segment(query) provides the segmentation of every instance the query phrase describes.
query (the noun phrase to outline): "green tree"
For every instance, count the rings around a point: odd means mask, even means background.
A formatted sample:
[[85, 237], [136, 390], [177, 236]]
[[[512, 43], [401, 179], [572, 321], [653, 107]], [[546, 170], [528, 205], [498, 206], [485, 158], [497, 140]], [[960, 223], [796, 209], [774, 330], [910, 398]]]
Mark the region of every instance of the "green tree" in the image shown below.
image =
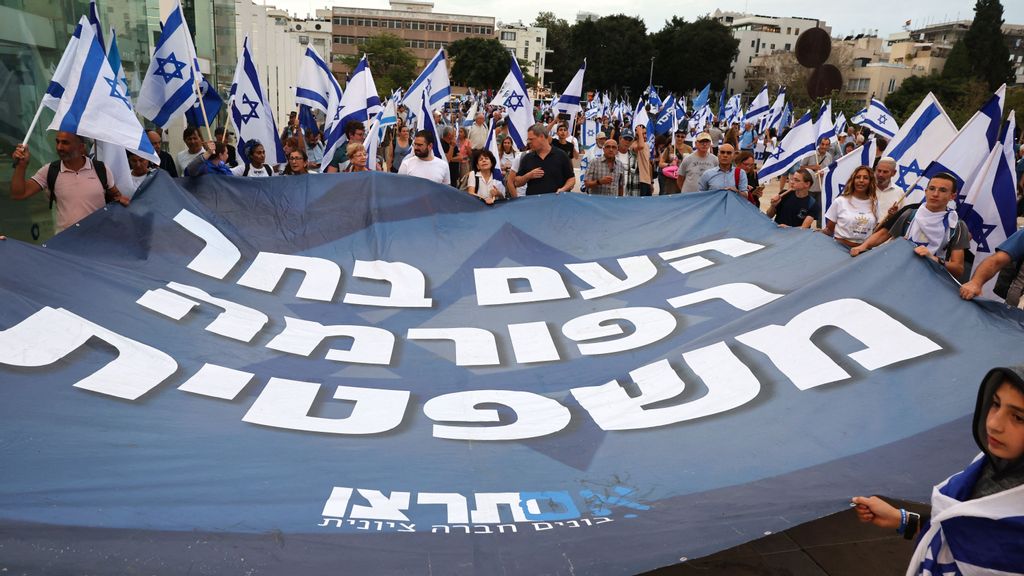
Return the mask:
[[654, 83], [674, 92], [684, 92], [701, 89], [706, 83], [711, 82], [712, 89], [718, 91], [724, 87], [738, 51], [738, 41], [727, 27], [715, 20], [705, 17], [690, 23], [681, 18], [673, 16], [661, 30], [651, 36], [655, 58]]
[[581, 58], [577, 58], [572, 49], [571, 42], [571, 27], [565, 19], [557, 18], [553, 12], [543, 11], [537, 15], [531, 26], [543, 27], [547, 29], [547, 49], [553, 50], [545, 57], [545, 67], [553, 71], [545, 76], [545, 81], [559, 90], [568, 84], [580, 64]]
[[368, 37], [365, 43], [359, 44], [357, 55], [344, 57], [342, 61], [350, 70], [355, 68], [364, 53], [368, 55], [368, 62], [379, 94], [382, 98], [388, 95], [395, 89], [402, 86], [408, 86], [416, 76], [416, 59], [410, 51], [405, 48], [404, 40], [391, 34], [383, 34], [376, 36]]
[[885, 104], [901, 123], [906, 121], [929, 92], [934, 94], [952, 120], [958, 127], [963, 125], [984, 103], [992, 95], [984, 81], [971, 78], [948, 78], [936, 74], [928, 76], [914, 76], [906, 79], [896, 91], [886, 97]]
[[[572, 28], [571, 35], [572, 52], [576, 61], [569, 65], [569, 79], [575, 74], [583, 58], [587, 58], [588, 66], [584, 81], [584, 90], [610, 90], [617, 93], [628, 92], [635, 101], [648, 84], [650, 60], [654, 54], [651, 39], [642, 20], [636, 17], [619, 14], [603, 17], [596, 20], [579, 22]], [[555, 86], [557, 90], [563, 90], [568, 80]]]
[[1010, 54], [1001, 27], [1003, 23], [1003, 7], [999, 0], [977, 0], [975, 7], [975, 17], [965, 36], [953, 47], [943, 71], [944, 78], [978, 78], [987, 83], [989, 90], [996, 90], [1001, 84], [1012, 82], [1012, 68], [1009, 60]]
[[482, 89], [499, 88], [509, 70], [510, 59], [508, 50], [495, 38], [487, 39], [475, 37], [458, 40], [452, 43], [447, 48], [448, 56], [452, 59], [451, 78], [454, 84]]

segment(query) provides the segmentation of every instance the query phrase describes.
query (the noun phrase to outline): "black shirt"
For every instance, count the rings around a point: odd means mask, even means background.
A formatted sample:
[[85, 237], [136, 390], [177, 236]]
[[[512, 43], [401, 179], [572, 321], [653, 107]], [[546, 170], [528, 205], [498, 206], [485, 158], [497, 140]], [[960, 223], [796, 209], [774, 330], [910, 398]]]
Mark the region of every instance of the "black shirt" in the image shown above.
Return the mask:
[[[451, 186], [458, 187], [461, 174], [461, 162], [456, 161], [454, 162], [449, 161], [448, 163], [450, 175]], [[452, 146], [447, 142], [443, 141], [441, 142], [443, 151], [447, 156], [447, 153]]]
[[531, 151], [523, 155], [516, 175], [524, 176], [536, 167], [544, 170], [544, 176], [537, 179], [529, 180], [527, 184], [526, 195], [533, 195], [547, 193], [553, 193], [564, 186], [567, 180], [575, 176], [571, 160], [562, 150], [552, 147], [545, 158], [541, 159], [536, 152]]
[[803, 198], [796, 197], [796, 193], [789, 193], [782, 198], [776, 208], [776, 213], [774, 219], [776, 223], [792, 227], [801, 227], [806, 217], [811, 216], [817, 220], [820, 219], [820, 203], [816, 201], [809, 195]]
[[575, 151], [575, 146], [571, 141], [567, 140], [564, 144], [560, 143], [557, 139], [553, 139], [551, 143], [553, 148], [557, 148], [561, 150], [571, 159]]

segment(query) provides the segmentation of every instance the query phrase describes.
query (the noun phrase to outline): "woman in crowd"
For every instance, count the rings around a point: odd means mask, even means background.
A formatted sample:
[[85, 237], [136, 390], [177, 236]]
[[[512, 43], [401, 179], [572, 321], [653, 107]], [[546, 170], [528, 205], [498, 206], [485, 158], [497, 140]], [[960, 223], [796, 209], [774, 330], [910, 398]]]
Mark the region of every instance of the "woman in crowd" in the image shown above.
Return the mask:
[[[499, 156], [498, 161], [504, 176], [508, 179], [511, 174], [511, 170], [518, 170], [519, 164], [520, 152], [516, 150], [513, 139], [508, 135], [500, 141], [499, 150]], [[525, 195], [526, 186], [516, 189], [509, 179], [505, 184], [510, 196], [514, 198], [520, 195]]]
[[465, 174], [471, 169], [470, 164], [471, 156], [473, 151], [468, 136], [468, 132], [466, 127], [459, 127], [458, 132], [459, 155], [462, 159], [460, 167], [460, 173]]
[[679, 193], [680, 189], [677, 183], [678, 167], [684, 158], [692, 153], [692, 148], [685, 141], [685, 130], [676, 130], [673, 141], [662, 153], [659, 157], [659, 177], [660, 195], [667, 195]]
[[823, 231], [828, 235], [834, 237], [836, 241], [848, 247], [858, 246], [871, 235], [879, 221], [877, 216], [878, 206], [876, 191], [876, 183], [873, 170], [865, 166], [860, 166], [851, 175], [841, 196], [835, 199], [825, 214], [826, 224]]
[[303, 175], [308, 173], [308, 158], [304, 149], [293, 149], [287, 156], [287, 165], [282, 174], [289, 176], [296, 175]]
[[150, 160], [139, 156], [130, 151], [126, 151], [129, 166], [131, 170], [129, 175], [131, 180], [123, 184], [119, 184], [118, 188], [123, 194], [129, 198], [133, 197], [136, 191], [155, 169], [151, 164]]
[[917, 575], [958, 574], [1024, 574], [1024, 465], [1024, 366], [993, 368], [982, 379], [975, 406], [972, 430], [974, 439], [981, 452], [968, 467], [936, 486], [932, 492], [930, 517], [898, 509], [876, 496], [852, 498], [859, 521], [895, 531], [908, 540], [918, 539], [907, 573]]
[[232, 173], [237, 176], [252, 177], [268, 177], [273, 175], [274, 171], [272, 167], [265, 164], [266, 154], [264, 146], [258, 141], [253, 140], [247, 143], [246, 150], [246, 154], [249, 164], [240, 164], [232, 169]]
[[735, 165], [746, 173], [748, 185], [747, 197], [750, 202], [760, 210], [760, 199], [763, 193], [764, 186], [759, 185], [758, 181], [755, 157], [750, 151], [742, 151], [736, 156]]
[[367, 150], [362, 143], [353, 142], [346, 145], [346, 151], [349, 162], [347, 167], [342, 171], [347, 173], [356, 172], [362, 172], [370, 170], [367, 166], [368, 156]]
[[815, 178], [807, 168], [801, 168], [789, 177], [789, 188], [782, 191], [772, 199], [766, 213], [771, 218], [780, 226], [789, 227], [810, 228], [817, 218], [818, 207], [816, 201], [808, 192]]
[[442, 150], [448, 163], [450, 176], [451, 186], [458, 187], [462, 171], [461, 168], [462, 159], [455, 141], [456, 130], [450, 126], [446, 126], [441, 129], [442, 133], [441, 140]]
[[723, 144], [731, 144], [735, 150], [739, 150], [739, 137], [740, 129], [738, 124], [733, 124], [727, 131], [723, 137]]
[[468, 172], [467, 183], [467, 190], [470, 194], [478, 197], [488, 204], [492, 204], [497, 200], [505, 199], [505, 185], [498, 179], [493, 177], [493, 169], [497, 161], [489, 150], [483, 149], [475, 152], [472, 163], [473, 170]]
[[402, 162], [412, 149], [412, 143], [409, 126], [402, 123], [398, 128], [396, 136], [393, 141], [393, 146], [389, 149], [390, 151], [388, 164], [392, 173], [397, 173], [398, 169]]
[[[193, 160], [186, 169], [186, 173], [195, 176], [207, 174], [232, 175], [231, 168], [227, 165], [227, 161], [229, 154], [229, 150], [227, 144], [220, 142], [213, 142], [213, 151], [208, 153], [205, 158], [200, 156]], [[207, 143], [208, 148], [211, 143]]]

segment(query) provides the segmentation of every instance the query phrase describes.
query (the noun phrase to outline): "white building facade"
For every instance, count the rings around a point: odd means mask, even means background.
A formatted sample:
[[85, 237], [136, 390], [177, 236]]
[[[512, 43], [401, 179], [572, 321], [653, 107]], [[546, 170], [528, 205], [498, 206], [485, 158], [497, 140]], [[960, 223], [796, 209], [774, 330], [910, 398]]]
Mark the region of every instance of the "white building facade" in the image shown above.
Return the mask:
[[800, 34], [809, 28], [820, 27], [830, 34], [832, 29], [819, 19], [799, 17], [782, 17], [766, 16], [716, 10], [711, 17], [731, 29], [734, 37], [739, 40], [738, 53], [733, 63], [733, 67], [726, 84], [729, 94], [742, 93], [746, 91], [746, 68], [751, 65], [755, 57], [770, 54], [776, 51], [793, 51]]
[[545, 73], [552, 71], [546, 68], [546, 57], [551, 50], [547, 49], [547, 29], [542, 27], [527, 26], [520, 22], [509, 24], [499, 22], [495, 29], [496, 36], [501, 44], [520, 61], [526, 61], [530, 64], [522, 70], [535, 77], [539, 85], [543, 86], [545, 82]]

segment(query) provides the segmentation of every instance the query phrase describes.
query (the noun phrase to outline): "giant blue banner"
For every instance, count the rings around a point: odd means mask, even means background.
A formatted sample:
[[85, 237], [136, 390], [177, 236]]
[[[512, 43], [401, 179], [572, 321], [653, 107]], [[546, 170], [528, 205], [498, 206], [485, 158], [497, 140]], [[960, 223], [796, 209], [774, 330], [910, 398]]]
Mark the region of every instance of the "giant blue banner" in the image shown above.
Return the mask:
[[490, 207], [459, 191], [407, 177], [382, 174], [173, 181], [160, 172], [127, 207], [105, 208], [40, 247], [7, 240], [0, 251], [0, 565], [38, 572], [192, 574], [632, 574], [711, 553], [846, 508], [852, 495], [874, 493], [926, 501], [931, 485], [966, 464], [976, 451], [969, 425], [978, 382], [990, 365], [1018, 363], [1024, 343], [1021, 312], [991, 303], [962, 302], [952, 279], [898, 240], [855, 259], [821, 233], [778, 228], [746, 202], [729, 194], [705, 193], [659, 198], [606, 198], [570, 194], [528, 198]]

